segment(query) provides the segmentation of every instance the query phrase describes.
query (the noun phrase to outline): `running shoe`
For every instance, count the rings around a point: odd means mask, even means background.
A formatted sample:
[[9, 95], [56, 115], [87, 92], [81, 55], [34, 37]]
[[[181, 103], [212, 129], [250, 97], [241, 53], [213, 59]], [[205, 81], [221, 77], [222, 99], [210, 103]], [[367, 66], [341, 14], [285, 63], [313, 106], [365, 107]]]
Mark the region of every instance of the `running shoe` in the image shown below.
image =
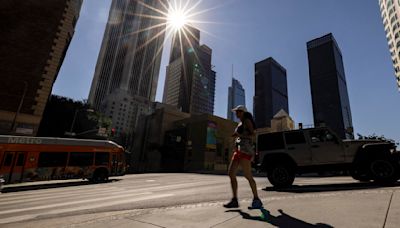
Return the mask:
[[233, 198], [229, 203], [222, 205], [226, 208], [237, 208], [239, 207], [238, 200]]

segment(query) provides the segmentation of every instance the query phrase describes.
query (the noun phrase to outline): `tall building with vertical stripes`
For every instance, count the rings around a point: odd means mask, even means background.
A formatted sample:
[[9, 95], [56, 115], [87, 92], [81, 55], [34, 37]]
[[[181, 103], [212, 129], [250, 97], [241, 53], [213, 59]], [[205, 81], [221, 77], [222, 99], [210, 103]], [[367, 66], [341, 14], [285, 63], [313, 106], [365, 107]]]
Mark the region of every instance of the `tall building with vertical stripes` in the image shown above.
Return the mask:
[[237, 79], [233, 78], [232, 79], [232, 85], [229, 87], [228, 92], [228, 103], [227, 118], [233, 121], [238, 122], [240, 121], [232, 111], [232, 109], [238, 106], [238, 105], [242, 105], [246, 106], [245, 99], [245, 91], [241, 84]]
[[380, 9], [384, 27], [386, 34], [386, 36], [388, 43], [394, 68], [397, 82], [398, 89], [400, 90], [400, 2], [397, 0], [379, 0]]
[[150, 0], [146, 1], [134, 0], [113, 0], [109, 14], [109, 17], [102, 43], [88, 100], [94, 109], [98, 110], [112, 119], [113, 125], [117, 133], [130, 133], [135, 129], [139, 116], [150, 112], [150, 104], [155, 101], [158, 80], [165, 33], [165, 20], [160, 18], [164, 15], [159, 11], [167, 12], [168, 3], [166, 0]]
[[75, 31], [75, 27], [79, 17], [83, 0], [2, 0], [0, 8], [0, 28], [1, 33], [0, 42], [0, 134], [36, 135], [43, 115], [44, 110], [61, 66]]

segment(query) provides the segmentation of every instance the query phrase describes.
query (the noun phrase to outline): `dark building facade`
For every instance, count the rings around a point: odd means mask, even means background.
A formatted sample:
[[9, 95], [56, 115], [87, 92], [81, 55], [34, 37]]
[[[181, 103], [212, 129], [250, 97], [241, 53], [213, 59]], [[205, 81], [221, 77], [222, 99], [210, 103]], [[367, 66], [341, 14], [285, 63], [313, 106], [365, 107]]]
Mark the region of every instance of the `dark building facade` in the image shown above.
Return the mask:
[[163, 171], [171, 172], [194, 171], [219, 171], [226, 172], [233, 152], [232, 133], [237, 125], [235, 122], [207, 114], [193, 115], [189, 118], [181, 120], [175, 122], [173, 128], [165, 133], [164, 145], [162, 151], [161, 167]]
[[192, 114], [213, 114], [214, 108], [216, 72], [212, 70], [212, 49], [205, 45], [200, 45], [200, 31], [190, 26], [186, 26], [185, 31], [179, 31], [174, 35], [170, 60], [167, 70], [164, 91], [163, 102], [174, 106], [184, 112]]
[[314, 123], [316, 126], [325, 125], [331, 128], [342, 138], [353, 138], [352, 129], [353, 128], [351, 111], [344, 68], [343, 63], [342, 54], [336, 41], [332, 34], [328, 34], [324, 36], [313, 40], [307, 43], [309, 70], [313, 110], [314, 119]]
[[258, 128], [271, 127], [271, 119], [282, 109], [286, 111], [289, 115], [288, 97], [287, 82], [286, 69], [271, 57], [255, 64], [255, 93], [253, 105], [253, 109], [255, 121]]
[[82, 0], [2, 0], [0, 6], [0, 25], [1, 31], [0, 44], [0, 134], [36, 135], [39, 127], [46, 104], [69, 45], [74, 33], [74, 29], [79, 16]]

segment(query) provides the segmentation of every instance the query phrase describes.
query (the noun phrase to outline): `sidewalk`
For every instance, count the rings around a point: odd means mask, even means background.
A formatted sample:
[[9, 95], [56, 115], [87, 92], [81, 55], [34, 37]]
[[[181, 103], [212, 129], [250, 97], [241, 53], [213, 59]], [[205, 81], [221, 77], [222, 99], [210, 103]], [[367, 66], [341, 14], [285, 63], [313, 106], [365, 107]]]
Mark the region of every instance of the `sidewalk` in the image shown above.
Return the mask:
[[272, 227], [317, 227], [321, 228], [334, 227], [379, 227], [396, 228], [400, 223], [400, 190], [368, 190], [364, 191], [304, 194], [299, 194], [288, 196], [264, 198], [265, 210], [247, 210], [250, 200], [240, 200], [241, 208], [233, 210], [228, 210], [222, 207], [221, 202], [217, 202], [158, 209], [148, 209], [74, 216], [61, 218], [47, 219], [17, 224], [3, 225], [3, 227], [89, 227], [98, 228], [115, 227], [122, 228], [126, 227], [145, 228], [163, 227], [184, 228], [191, 227], [195, 228], [214, 227], [222, 228], [239, 227], [259, 228]]

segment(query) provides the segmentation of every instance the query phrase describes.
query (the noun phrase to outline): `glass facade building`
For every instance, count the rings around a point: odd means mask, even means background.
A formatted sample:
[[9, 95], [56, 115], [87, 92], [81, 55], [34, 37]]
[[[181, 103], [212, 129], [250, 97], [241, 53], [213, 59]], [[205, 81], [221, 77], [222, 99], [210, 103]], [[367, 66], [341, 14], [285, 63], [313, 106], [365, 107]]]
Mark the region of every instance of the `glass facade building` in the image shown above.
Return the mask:
[[386, 35], [393, 64], [398, 88], [400, 91], [400, 0], [379, 0], [379, 4], [381, 12], [381, 15]]
[[167, 67], [166, 77], [163, 98], [163, 102], [174, 106], [183, 112], [194, 114], [213, 114], [214, 110], [215, 89], [216, 77], [216, 72], [212, 70], [212, 49], [205, 45], [200, 45], [200, 31], [190, 26], [186, 26], [184, 33], [179, 31], [174, 35], [170, 58], [170, 63]]
[[232, 121], [239, 122], [239, 120], [236, 116], [231, 110], [239, 105], [243, 105], [246, 106], [245, 97], [245, 91], [240, 82], [232, 77], [232, 85], [229, 87], [228, 92], [228, 103], [227, 118]]
[[282, 109], [289, 113], [287, 82], [286, 69], [280, 65], [280, 64], [271, 57], [267, 59], [262, 61], [255, 64], [255, 93], [253, 105], [253, 109], [255, 121], [258, 128], [271, 127], [271, 120], [275, 114], [276, 114]]
[[312, 101], [315, 127], [316, 126], [326, 125], [336, 132], [341, 138], [354, 138], [352, 131], [352, 118], [345, 74], [342, 57], [342, 54], [336, 41], [332, 34], [328, 34], [324, 36], [307, 42], [309, 69], [309, 73], [311, 89]]
[[135, 129], [140, 115], [149, 113], [151, 111], [149, 105], [155, 100], [165, 33], [164, 19], [162, 19], [162, 11], [167, 2], [166, 0], [151, 0], [144, 2], [137, 0], [113, 0], [110, 9], [108, 21], [102, 43], [88, 100], [94, 109], [98, 110], [113, 119], [113, 127], [119, 133], [130, 133]]

